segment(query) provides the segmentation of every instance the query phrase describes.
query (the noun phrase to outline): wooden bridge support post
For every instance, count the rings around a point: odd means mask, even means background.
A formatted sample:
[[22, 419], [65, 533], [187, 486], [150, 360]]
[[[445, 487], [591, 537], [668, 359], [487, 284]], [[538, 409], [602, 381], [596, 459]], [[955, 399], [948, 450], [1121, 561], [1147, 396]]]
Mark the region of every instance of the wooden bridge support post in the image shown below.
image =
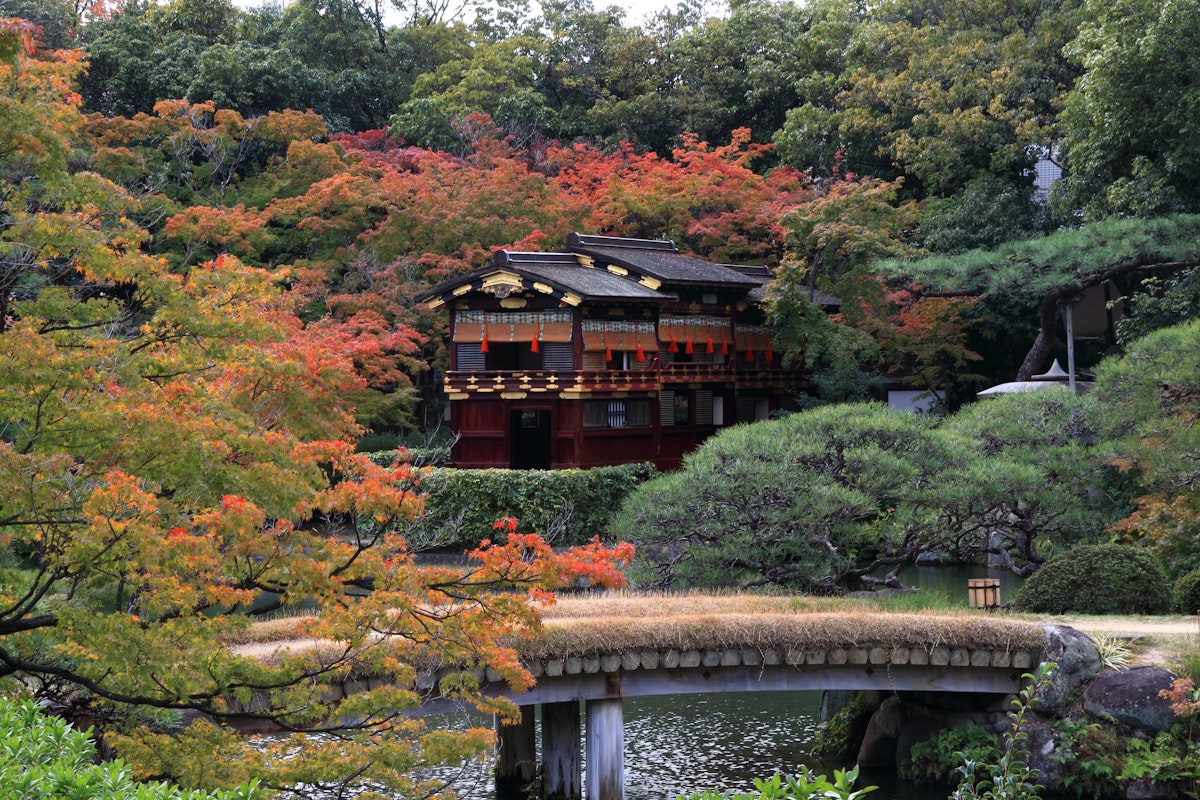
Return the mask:
[[543, 797], [547, 800], [582, 800], [581, 722], [579, 701], [574, 700], [542, 704], [542, 735]]
[[586, 751], [587, 755], [586, 788], [586, 800], [624, 800], [623, 788], [624, 780], [623, 747], [623, 712], [622, 701], [619, 697], [586, 701]]
[[495, 719], [497, 739], [497, 755], [495, 769], [495, 789], [498, 797], [524, 797], [528, 787], [536, 777], [535, 706], [521, 706], [521, 720], [515, 724], [501, 724], [499, 717]]

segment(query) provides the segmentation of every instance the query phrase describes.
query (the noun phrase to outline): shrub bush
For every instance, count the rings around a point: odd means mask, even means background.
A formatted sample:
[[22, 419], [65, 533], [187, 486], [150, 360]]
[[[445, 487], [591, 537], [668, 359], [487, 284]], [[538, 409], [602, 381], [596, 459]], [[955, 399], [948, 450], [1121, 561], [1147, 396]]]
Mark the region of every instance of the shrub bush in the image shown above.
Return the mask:
[[1200, 567], [1183, 575], [1174, 585], [1172, 597], [1174, 609], [1186, 614], [1196, 614], [1200, 609]]
[[1013, 603], [1020, 610], [1047, 613], [1064, 613], [1068, 611], [1095, 614], [1115, 613], [1134, 614], [1151, 614], [1164, 613], [1170, 608], [1171, 600], [1165, 573], [1156, 556], [1148, 550], [1125, 545], [1110, 544], [1079, 547], [1055, 556], [1025, 582]]
[[615, 514], [627, 494], [656, 473], [652, 464], [642, 463], [581, 470], [528, 470], [435, 468], [421, 480], [420, 489], [426, 494], [424, 514], [411, 525], [408, 537], [414, 549], [463, 549], [476, 547], [483, 539], [496, 539], [493, 523], [503, 517], [516, 517], [522, 531], [538, 533], [557, 546], [582, 544], [594, 537], [605, 535], [610, 517]]
[[254, 784], [246, 784], [231, 790], [208, 791], [181, 789], [165, 783], [138, 783], [133, 780], [129, 768], [120, 760], [95, 764], [96, 747], [87, 733], [75, 729], [64, 719], [43, 715], [32, 701], [20, 703], [0, 698], [0, 783], [4, 797], [61, 800], [84, 798], [91, 800], [264, 800], [268, 795]]

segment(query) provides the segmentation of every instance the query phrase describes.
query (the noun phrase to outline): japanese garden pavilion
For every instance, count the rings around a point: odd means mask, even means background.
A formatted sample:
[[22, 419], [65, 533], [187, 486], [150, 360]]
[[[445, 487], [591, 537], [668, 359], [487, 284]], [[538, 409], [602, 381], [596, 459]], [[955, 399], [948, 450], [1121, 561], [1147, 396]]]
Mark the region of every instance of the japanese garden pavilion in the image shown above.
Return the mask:
[[765, 418], [773, 411], [793, 406], [796, 395], [804, 389], [804, 376], [797, 370], [783, 369], [773, 347], [774, 333], [763, 323], [763, 289], [771, 277], [765, 267], [739, 267], [715, 264], [679, 253], [673, 242], [582, 235], [570, 234], [564, 252], [495, 252], [492, 264], [441, 284], [417, 297], [418, 301], [450, 312], [450, 368], [444, 379], [452, 428], [459, 436], [453, 460], [459, 467], [566, 468], [649, 461], [662, 470], [677, 467], [685, 453], [723, 426]]

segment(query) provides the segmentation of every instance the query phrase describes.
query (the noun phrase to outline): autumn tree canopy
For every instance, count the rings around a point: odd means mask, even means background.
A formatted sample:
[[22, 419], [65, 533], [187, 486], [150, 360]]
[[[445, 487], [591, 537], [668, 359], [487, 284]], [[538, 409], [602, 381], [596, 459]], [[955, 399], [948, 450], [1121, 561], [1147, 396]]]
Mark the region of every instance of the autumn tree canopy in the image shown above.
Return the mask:
[[[288, 272], [249, 266], [229, 255], [176, 266], [146, 251], [150, 234], [134, 222], [145, 209], [138, 196], [95, 173], [67, 169], [70, 139], [82, 126], [69, 80], [79, 64], [71, 55], [39, 52], [23, 27], [0, 26], [0, 88], [13, 122], [0, 132], [0, 234], [5, 302], [0, 341], [0, 678], [11, 692], [30, 694], [60, 711], [96, 721], [100, 737], [142, 776], [170, 776], [188, 786], [219, 787], [256, 779], [265, 787], [367, 785], [393, 794], [426, 793], [413, 768], [490, 752], [490, 732], [437, 732], [402, 714], [428, 692], [433, 669], [447, 670], [436, 690], [488, 710], [512, 711], [481, 696], [472, 669], [488, 665], [519, 687], [529, 681], [511, 646], [538, 626], [534, 597], [579, 577], [604, 585], [620, 581], [611, 552], [599, 546], [562, 554], [508, 525], [462, 569], [418, 569], [398, 532], [420, 507], [420, 474], [399, 463], [385, 469], [354, 453], [353, 396], [371, 378], [356, 361], [355, 340], [295, 316]], [[263, 613], [295, 614], [275, 636], [294, 643], [266, 661], [238, 648]], [[327, 691], [328, 684], [367, 674], [390, 676], [389, 684], [339, 700]], [[270, 723], [284, 736], [257, 748], [222, 723]]]
[[[687, 2], [638, 22], [586, 0], [525, 4], [296, 0], [281, 7], [242, 9], [227, 0], [34, 4], [14, 1], [13, 9], [35, 20], [42, 42], [81, 47], [88, 57], [77, 86], [91, 117], [79, 152], [92, 168], [147, 200], [138, 220], [154, 234], [148, 249], [175, 263], [198, 263], [229, 251], [253, 266], [288, 266], [310, 293], [304, 316], [347, 315], [370, 307], [386, 323], [400, 320], [433, 340], [412, 357], [435, 370], [444, 365], [438, 325], [405, 299], [448, 273], [478, 265], [498, 246], [542, 247], [574, 228], [632, 236], [666, 236], [704, 258], [790, 265], [782, 282], [801, 280], [849, 300], [843, 319], [879, 332], [884, 349], [914, 340], [903, 309], [886, 299], [917, 287], [879, 282], [879, 258], [960, 253], [1038, 237], [1112, 214], [1146, 217], [1199, 210], [1189, 178], [1194, 149], [1186, 110], [1196, 105], [1187, 52], [1196, 3], [1007, 2], [898, 0], [865, 6], [851, 0], [749, 0], [717, 16]], [[951, 360], [977, 353], [991, 378], [1012, 376], [1011, 350], [1028, 348], [1043, 326], [1038, 305], [985, 295], [964, 315], [970, 338]], [[414, 361], [401, 368], [420, 403], [367, 397], [370, 425], [402, 425], [419, 406], [436, 418], [436, 381]], [[748, 171], [704, 184], [701, 161], [676, 154], [738, 142]], [[833, 230], [846, 247], [813, 246], [808, 232]], [[863, 222], [867, 213], [890, 218], [884, 235]], [[869, 210], [865, 186], [884, 187]], [[909, 291], [910, 308], [923, 306], [924, 294]], [[958, 376], [964, 392], [976, 371]]]

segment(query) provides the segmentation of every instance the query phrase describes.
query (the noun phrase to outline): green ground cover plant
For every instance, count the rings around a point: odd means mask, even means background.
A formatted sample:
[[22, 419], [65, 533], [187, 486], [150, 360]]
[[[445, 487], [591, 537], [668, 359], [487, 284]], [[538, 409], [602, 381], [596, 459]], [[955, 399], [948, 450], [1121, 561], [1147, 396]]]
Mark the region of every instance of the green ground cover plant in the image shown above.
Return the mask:
[[932, 784], [953, 784], [959, 776], [958, 769], [964, 758], [974, 763], [990, 764], [997, 763], [1001, 755], [996, 735], [975, 724], [941, 730], [928, 739], [913, 746], [910, 760], [901, 766], [901, 775], [921, 783]]
[[847, 771], [835, 770], [832, 781], [827, 776], [815, 774], [806, 767], [801, 766], [799, 773], [793, 776], [774, 775], [767, 779], [755, 778], [753, 792], [734, 792], [711, 790], [680, 796], [679, 800], [857, 800], [879, 787], [871, 786], [853, 789], [859, 773], [857, 767]]
[[0, 796], [6, 800], [264, 800], [269, 796], [253, 781], [230, 789], [208, 791], [179, 788], [163, 782], [135, 782], [129, 767], [119, 759], [96, 763], [97, 749], [89, 731], [78, 730], [64, 719], [43, 714], [33, 701], [18, 702], [0, 697]]

